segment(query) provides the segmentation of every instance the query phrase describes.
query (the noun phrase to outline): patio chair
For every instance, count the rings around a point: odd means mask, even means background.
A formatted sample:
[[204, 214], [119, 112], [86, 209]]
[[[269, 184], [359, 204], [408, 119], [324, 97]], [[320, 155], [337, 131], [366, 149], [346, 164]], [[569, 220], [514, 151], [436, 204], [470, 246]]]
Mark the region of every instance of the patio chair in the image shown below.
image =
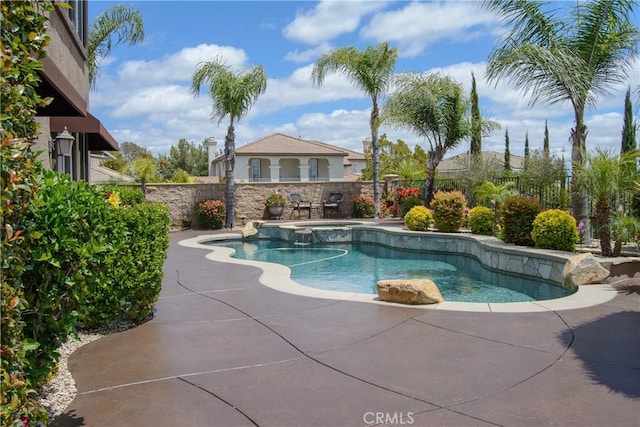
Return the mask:
[[300, 211], [308, 211], [308, 216], [310, 220], [311, 214], [312, 205], [310, 201], [305, 201], [300, 194], [292, 193], [288, 195], [289, 202], [290, 201], [293, 207], [290, 216], [291, 219], [297, 211], [297, 217], [300, 218]]
[[343, 193], [330, 193], [328, 198], [322, 202], [323, 216], [325, 218], [329, 216], [334, 217], [334, 213], [339, 219], [340, 215], [340, 205], [343, 200]]

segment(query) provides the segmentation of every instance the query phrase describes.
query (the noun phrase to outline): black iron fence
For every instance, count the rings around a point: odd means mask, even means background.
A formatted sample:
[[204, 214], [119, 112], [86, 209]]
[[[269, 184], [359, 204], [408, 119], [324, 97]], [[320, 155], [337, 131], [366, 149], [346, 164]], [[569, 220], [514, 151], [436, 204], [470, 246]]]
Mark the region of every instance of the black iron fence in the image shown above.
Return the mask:
[[[571, 176], [565, 176], [564, 178], [544, 185], [537, 185], [527, 182], [519, 177], [499, 178], [492, 180], [493, 184], [497, 186], [503, 185], [509, 182], [513, 183], [512, 189], [516, 195], [522, 195], [534, 197], [538, 200], [544, 209], [570, 209], [571, 205]], [[471, 188], [466, 180], [451, 178], [436, 178], [434, 185], [434, 191], [459, 191], [463, 193], [467, 199], [469, 207], [479, 205], [474, 194], [475, 186]], [[612, 195], [612, 203], [614, 210], [620, 209], [628, 215], [632, 214], [632, 209], [633, 196], [632, 192], [616, 195]], [[420, 189], [422, 194], [424, 190], [424, 181], [411, 183], [411, 185]]]

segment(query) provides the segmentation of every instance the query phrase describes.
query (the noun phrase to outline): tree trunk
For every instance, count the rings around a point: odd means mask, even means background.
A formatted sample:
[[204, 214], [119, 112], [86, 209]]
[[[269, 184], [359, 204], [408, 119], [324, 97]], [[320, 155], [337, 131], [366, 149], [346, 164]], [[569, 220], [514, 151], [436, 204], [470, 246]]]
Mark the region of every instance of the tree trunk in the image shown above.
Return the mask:
[[582, 237], [582, 242], [588, 245], [591, 241], [591, 228], [589, 222], [589, 203], [588, 194], [579, 191], [575, 182], [579, 168], [585, 165], [586, 159], [586, 127], [583, 122], [583, 113], [584, 107], [580, 111], [576, 111], [575, 114], [576, 127], [571, 131], [572, 149], [572, 174], [571, 197], [573, 215], [577, 223], [583, 222], [585, 226], [585, 231]]
[[434, 184], [435, 174], [437, 167], [441, 161], [444, 154], [437, 151], [430, 151], [428, 154], [428, 160], [426, 177], [425, 182], [425, 192], [424, 196], [425, 204], [428, 208], [433, 198], [434, 192]]
[[610, 222], [611, 206], [608, 201], [600, 201], [596, 206], [596, 216], [598, 224], [597, 229], [597, 234], [600, 241], [601, 252], [602, 256], [609, 257], [613, 254], [611, 247], [611, 226]]
[[225, 137], [225, 164], [226, 168], [225, 173], [225, 189], [226, 209], [225, 228], [232, 229], [234, 225], [235, 209], [234, 177], [235, 157], [235, 138], [233, 120], [233, 118], [228, 127], [227, 133]]
[[378, 218], [381, 211], [381, 201], [379, 183], [378, 139], [378, 121], [379, 113], [376, 99], [374, 97], [373, 101], [373, 105], [370, 118], [371, 135], [372, 141], [371, 147], [372, 149], [373, 187], [375, 210], [375, 217]]

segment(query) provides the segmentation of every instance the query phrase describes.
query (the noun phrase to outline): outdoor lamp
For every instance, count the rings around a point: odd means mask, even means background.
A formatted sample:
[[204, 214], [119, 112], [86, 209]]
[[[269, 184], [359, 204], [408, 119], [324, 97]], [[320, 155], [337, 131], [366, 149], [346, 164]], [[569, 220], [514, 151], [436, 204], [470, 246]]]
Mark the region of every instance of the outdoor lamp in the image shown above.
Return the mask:
[[75, 139], [68, 131], [66, 125], [63, 131], [58, 133], [55, 139], [57, 146], [57, 156], [72, 156], [72, 150]]
[[55, 139], [54, 147], [55, 147], [57, 159], [57, 169], [59, 173], [71, 173], [71, 162], [73, 145], [75, 138], [70, 134], [65, 126], [63, 131], [58, 133]]

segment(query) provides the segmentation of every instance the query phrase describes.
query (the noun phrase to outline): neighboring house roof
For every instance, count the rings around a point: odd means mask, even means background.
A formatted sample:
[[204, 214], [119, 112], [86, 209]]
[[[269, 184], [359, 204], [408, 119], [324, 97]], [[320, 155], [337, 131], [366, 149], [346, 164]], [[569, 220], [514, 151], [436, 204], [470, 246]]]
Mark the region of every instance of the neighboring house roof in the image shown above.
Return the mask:
[[107, 167], [102, 164], [103, 161], [115, 158], [105, 150], [101, 153], [90, 153], [90, 164], [91, 171], [89, 175], [91, 185], [92, 184], [114, 182], [135, 182], [134, 178]]
[[[236, 156], [241, 155], [247, 156], [250, 155], [287, 155], [292, 156], [307, 155], [330, 156], [348, 156], [347, 150], [325, 143], [293, 137], [279, 133], [275, 133], [238, 147], [235, 152]], [[220, 156], [213, 160], [217, 161], [224, 159], [224, 156]]]
[[[442, 160], [438, 166], [438, 172], [441, 174], [454, 173], [460, 171], [461, 167], [464, 163], [465, 157], [469, 156], [468, 151]], [[504, 153], [500, 153], [492, 151], [484, 151], [482, 153], [483, 161], [501, 166], [504, 166]], [[513, 170], [519, 170], [523, 168], [524, 157], [512, 154], [510, 156], [510, 165]]]

